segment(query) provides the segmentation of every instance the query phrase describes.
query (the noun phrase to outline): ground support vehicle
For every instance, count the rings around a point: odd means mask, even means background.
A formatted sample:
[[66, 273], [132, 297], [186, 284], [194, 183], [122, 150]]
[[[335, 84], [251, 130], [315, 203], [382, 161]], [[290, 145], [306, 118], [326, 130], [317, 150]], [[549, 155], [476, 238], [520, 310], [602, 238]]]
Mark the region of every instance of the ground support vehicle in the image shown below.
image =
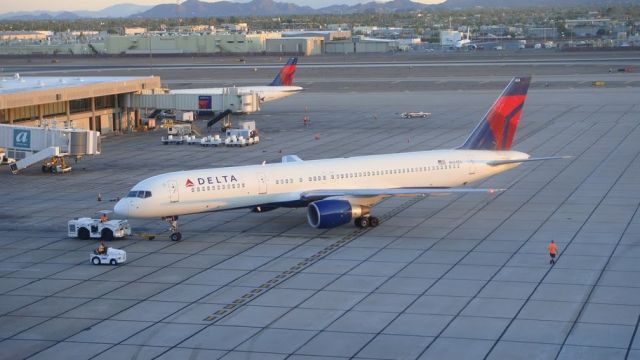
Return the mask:
[[431, 116], [431, 113], [427, 112], [403, 112], [405, 113], [401, 113], [401, 117], [404, 118], [426, 118]]
[[215, 136], [208, 135], [210, 136], [205, 137], [200, 140], [200, 145], [204, 147], [214, 146], [215, 147], [223, 145], [223, 142], [219, 135], [213, 135]]
[[201, 144], [201, 139], [196, 137], [195, 135], [192, 136], [188, 135], [183, 137], [185, 139], [187, 144], [190, 145], [197, 145]]
[[116, 238], [122, 238], [131, 235], [131, 228], [127, 220], [108, 220], [103, 222], [99, 219], [85, 217], [68, 221], [68, 237], [77, 237], [84, 240], [87, 239], [93, 239], [112, 240]]
[[169, 135], [166, 137], [162, 137], [161, 139], [161, 143], [162, 141], [163, 145], [173, 144], [178, 145], [184, 144], [185, 140], [183, 136], [177, 136]]
[[71, 171], [72, 167], [66, 163], [64, 156], [54, 156], [49, 159], [43, 162], [41, 168], [42, 172], [47, 173], [47, 172], [52, 173], [65, 173]]
[[105, 253], [99, 255], [96, 250], [90, 254], [90, 262], [95, 265], [107, 264], [114, 265], [118, 265], [126, 261], [126, 251], [109, 247], [108, 246]]
[[235, 135], [225, 138], [225, 145], [228, 146], [239, 146], [237, 147], [245, 146], [254, 145], [259, 143], [259, 137], [252, 137], [246, 138], [242, 136], [236, 136]]

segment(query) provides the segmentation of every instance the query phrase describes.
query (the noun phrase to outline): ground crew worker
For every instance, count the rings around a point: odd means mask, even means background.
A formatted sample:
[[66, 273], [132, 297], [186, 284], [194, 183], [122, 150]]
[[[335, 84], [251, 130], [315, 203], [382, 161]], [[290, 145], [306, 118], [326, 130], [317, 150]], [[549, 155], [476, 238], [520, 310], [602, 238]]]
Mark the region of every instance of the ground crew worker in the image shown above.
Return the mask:
[[555, 259], [557, 252], [557, 246], [553, 240], [552, 239], [548, 246], [548, 250], [550, 255], [550, 264], [555, 264]]
[[96, 251], [97, 251], [98, 254], [102, 254], [106, 253], [106, 248], [103, 242], [101, 242], [99, 246]]
[[100, 217], [100, 222], [102, 222], [103, 223], [108, 221], [108, 215], [107, 217], [106, 213], [102, 213]]

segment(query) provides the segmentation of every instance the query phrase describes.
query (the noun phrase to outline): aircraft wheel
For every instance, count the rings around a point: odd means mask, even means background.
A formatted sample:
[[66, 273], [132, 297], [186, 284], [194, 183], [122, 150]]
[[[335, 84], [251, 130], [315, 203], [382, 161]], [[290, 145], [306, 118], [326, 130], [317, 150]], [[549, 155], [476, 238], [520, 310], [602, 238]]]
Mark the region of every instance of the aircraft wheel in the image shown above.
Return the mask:
[[114, 235], [112, 230], [108, 229], [103, 229], [101, 235], [101, 239], [107, 241], [111, 241], [114, 239]]
[[80, 228], [78, 231], [78, 237], [83, 240], [88, 240], [90, 237], [90, 233], [88, 229], [84, 228]]
[[173, 241], [180, 241], [181, 239], [181, 234], [180, 232], [176, 232], [171, 234], [170, 239]]
[[359, 227], [364, 228], [362, 229], [369, 227], [370, 223], [370, 222], [369, 218], [365, 217], [361, 217], [360, 219], [359, 217]]
[[379, 218], [375, 217], [371, 217], [370, 220], [370, 226], [372, 227], [376, 227], [378, 226], [380, 222]]

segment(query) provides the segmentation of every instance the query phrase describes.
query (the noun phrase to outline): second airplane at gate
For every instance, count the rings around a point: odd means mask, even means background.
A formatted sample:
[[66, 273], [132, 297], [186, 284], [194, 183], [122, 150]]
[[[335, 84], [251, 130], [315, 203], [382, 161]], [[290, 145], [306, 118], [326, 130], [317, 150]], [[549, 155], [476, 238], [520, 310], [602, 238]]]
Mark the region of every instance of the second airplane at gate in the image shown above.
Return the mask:
[[181, 240], [177, 227], [177, 216], [200, 213], [245, 208], [258, 212], [268, 211], [280, 207], [307, 207], [307, 221], [313, 228], [333, 228], [353, 221], [357, 227], [377, 226], [380, 220], [370, 215], [371, 207], [385, 198], [395, 196], [411, 196], [442, 193], [492, 192], [496, 190], [461, 188], [466, 185], [513, 168], [526, 161], [554, 159], [559, 157], [532, 158], [526, 153], [510, 150], [530, 82], [530, 77], [515, 77], [509, 84], [463, 144], [456, 149], [413, 152], [305, 161], [295, 156], [284, 156], [281, 163], [172, 172], [151, 177], [136, 184], [127, 195], [116, 204], [114, 211], [123, 216], [147, 218], [159, 217], [171, 222], [172, 240]]

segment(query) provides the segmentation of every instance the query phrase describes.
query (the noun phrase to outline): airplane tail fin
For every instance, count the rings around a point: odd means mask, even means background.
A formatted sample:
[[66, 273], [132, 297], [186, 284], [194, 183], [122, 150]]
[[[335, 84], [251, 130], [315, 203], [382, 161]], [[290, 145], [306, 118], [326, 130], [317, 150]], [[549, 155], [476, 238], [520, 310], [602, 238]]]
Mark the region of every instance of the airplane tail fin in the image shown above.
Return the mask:
[[466, 140], [459, 148], [464, 149], [489, 150], [509, 150], [511, 147], [530, 83], [531, 77], [517, 77], [513, 78], [496, 101]]
[[295, 76], [296, 67], [298, 59], [297, 57], [291, 57], [287, 62], [280, 71], [274, 79], [268, 86], [290, 86], [293, 84], [294, 74]]

